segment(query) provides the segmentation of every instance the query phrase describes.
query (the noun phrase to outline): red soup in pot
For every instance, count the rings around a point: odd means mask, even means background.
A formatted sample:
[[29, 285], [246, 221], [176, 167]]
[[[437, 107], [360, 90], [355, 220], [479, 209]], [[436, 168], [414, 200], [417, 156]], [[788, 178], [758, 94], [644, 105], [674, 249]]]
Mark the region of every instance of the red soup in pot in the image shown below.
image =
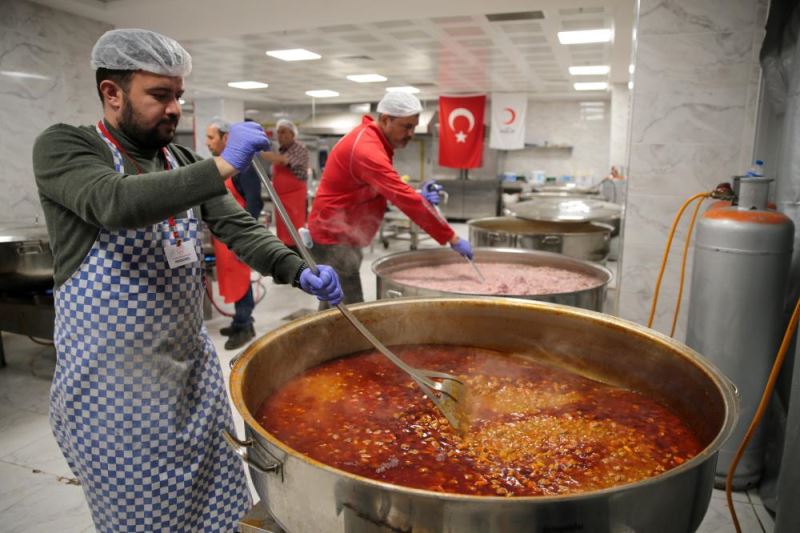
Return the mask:
[[522, 357], [476, 348], [439, 345], [412, 345], [393, 348], [410, 365], [450, 373], [464, 380], [468, 396], [465, 403], [466, 431], [458, 435], [412, 380], [378, 352], [368, 351], [330, 361], [299, 374], [266, 399], [258, 413], [259, 423], [284, 443], [312, 459], [357, 475], [403, 486], [442, 492], [476, 495], [528, 496], [571, 494], [639, 481], [676, 467], [700, 452], [702, 446], [690, 428], [670, 408], [637, 392], [616, 387]]

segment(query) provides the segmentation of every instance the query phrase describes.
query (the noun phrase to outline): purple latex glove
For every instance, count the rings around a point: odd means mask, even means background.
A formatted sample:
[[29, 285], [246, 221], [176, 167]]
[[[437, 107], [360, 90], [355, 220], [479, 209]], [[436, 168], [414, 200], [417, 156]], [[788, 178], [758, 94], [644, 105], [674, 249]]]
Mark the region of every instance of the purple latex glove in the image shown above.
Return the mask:
[[441, 199], [440, 196], [439, 191], [443, 190], [443, 187], [437, 183], [432, 179], [424, 182], [421, 189], [421, 195], [430, 203], [435, 206], [439, 205]]
[[299, 280], [300, 287], [306, 292], [315, 296], [321, 301], [327, 301], [333, 306], [338, 305], [343, 299], [343, 294], [336, 271], [332, 267], [325, 265], [318, 265], [319, 276], [315, 275], [310, 268], [306, 268], [301, 272]]
[[237, 169], [240, 173], [247, 169], [250, 165], [254, 156], [261, 151], [268, 151], [271, 147], [270, 143], [261, 125], [254, 122], [242, 122], [233, 124], [228, 135], [228, 139], [225, 147], [220, 156], [224, 160]]
[[455, 242], [451, 244], [451, 248], [460, 254], [464, 257], [472, 260], [474, 257], [473, 253], [472, 248], [468, 240], [458, 238], [460, 239]]

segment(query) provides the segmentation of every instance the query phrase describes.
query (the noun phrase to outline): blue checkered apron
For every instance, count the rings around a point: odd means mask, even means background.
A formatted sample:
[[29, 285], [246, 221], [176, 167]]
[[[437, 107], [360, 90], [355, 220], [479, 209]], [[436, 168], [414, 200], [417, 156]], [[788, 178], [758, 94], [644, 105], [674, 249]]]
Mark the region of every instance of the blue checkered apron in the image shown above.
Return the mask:
[[[50, 419], [57, 441], [73, 473], [81, 482], [98, 532], [194, 532], [233, 531], [251, 504], [242, 464], [221, 438], [221, 429], [234, 427], [218, 359], [201, 318], [203, 290], [200, 261], [171, 269], [165, 257], [163, 240], [175, 240], [167, 222], [130, 230], [101, 230], [79, 269], [55, 292], [57, 364], [50, 399]], [[174, 222], [180, 235], [193, 239], [200, 258], [198, 224], [191, 211]], [[108, 139], [118, 173], [122, 171], [122, 157]], [[172, 169], [178, 165], [167, 149]]]

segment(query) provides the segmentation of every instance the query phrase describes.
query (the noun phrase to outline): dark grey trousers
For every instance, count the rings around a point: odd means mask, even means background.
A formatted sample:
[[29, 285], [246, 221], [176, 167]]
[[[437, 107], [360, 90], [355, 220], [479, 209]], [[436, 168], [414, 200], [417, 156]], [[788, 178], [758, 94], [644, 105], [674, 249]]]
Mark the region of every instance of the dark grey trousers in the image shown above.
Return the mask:
[[[335, 269], [339, 277], [344, 296], [343, 302], [347, 304], [363, 302], [363, 291], [359, 273], [363, 255], [361, 248], [345, 245], [324, 245], [316, 244], [309, 250], [317, 263], [329, 265]], [[320, 302], [319, 310], [329, 309], [330, 305], [326, 302]]]

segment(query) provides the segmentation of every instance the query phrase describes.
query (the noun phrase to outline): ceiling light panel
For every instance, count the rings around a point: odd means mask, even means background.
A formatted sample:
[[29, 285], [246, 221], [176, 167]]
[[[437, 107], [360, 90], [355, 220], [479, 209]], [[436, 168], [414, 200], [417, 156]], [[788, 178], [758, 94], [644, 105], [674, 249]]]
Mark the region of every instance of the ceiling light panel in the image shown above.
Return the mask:
[[604, 75], [609, 73], [610, 69], [609, 65], [594, 65], [592, 66], [573, 66], [569, 67], [569, 73], [572, 75]]
[[316, 60], [321, 58], [321, 55], [305, 49], [300, 48], [296, 49], [273, 50], [266, 51], [266, 55], [285, 61], [293, 61]]
[[572, 44], [582, 44], [607, 42], [611, 41], [613, 34], [612, 29], [593, 29], [591, 30], [566, 31], [558, 32], [559, 43], [567, 45]]
[[607, 82], [578, 82], [573, 84], [574, 89], [578, 91], [600, 91], [605, 90], [609, 87]]
[[310, 90], [305, 92], [306, 95], [316, 98], [327, 98], [340, 96], [338, 92], [330, 90]]
[[395, 87], [387, 87], [385, 92], [403, 92], [412, 94], [416, 94], [420, 92], [420, 90], [413, 86], [397, 86]]
[[386, 77], [379, 74], [373, 73], [368, 74], [364, 74], [350, 75], [346, 76], [347, 79], [358, 83], [367, 83], [382, 82], [387, 80]]
[[248, 90], [255, 89], [267, 88], [269, 84], [255, 81], [238, 81], [236, 82], [230, 82], [227, 84], [229, 87]]

